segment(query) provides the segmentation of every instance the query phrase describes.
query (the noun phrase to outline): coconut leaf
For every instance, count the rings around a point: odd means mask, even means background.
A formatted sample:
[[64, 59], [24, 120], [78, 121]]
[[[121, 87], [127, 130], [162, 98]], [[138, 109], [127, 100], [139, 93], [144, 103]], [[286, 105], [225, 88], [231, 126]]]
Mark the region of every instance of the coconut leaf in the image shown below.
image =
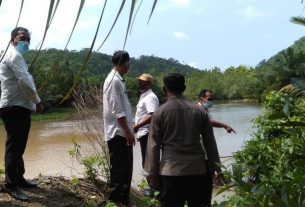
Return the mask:
[[141, 0], [141, 1], [137, 9], [132, 21], [130, 31], [130, 35], [134, 24], [135, 19], [142, 4], [143, 0]]
[[65, 51], [69, 43], [75, 28], [78, 21], [80, 15], [83, 8], [83, 6], [85, 2], [85, 0], [81, 0], [79, 8], [77, 15], [77, 16], [74, 23], [73, 28], [67, 42], [65, 47], [64, 49]]
[[[39, 49], [30, 66], [30, 68], [34, 65], [43, 45], [45, 38], [51, 22], [54, 6], [54, 4], [55, 0], [51, 0], [50, 3], [49, 9], [48, 16], [46, 24], [43, 38], [40, 45]], [[61, 0], [57, 0], [59, 1]]]
[[126, 43], [128, 35], [128, 34], [132, 20], [134, 10], [135, 6], [136, 0], [132, 0], [131, 5], [131, 7], [129, 17], [127, 29], [125, 36], [124, 44], [123, 49], [125, 48]]
[[108, 33], [102, 43], [98, 48], [97, 51], [101, 50], [100, 49], [104, 44], [108, 38], [112, 31], [118, 19], [118, 18], [120, 15], [122, 11], [122, 10], [124, 7], [126, 0], [123, 0], [121, 4], [121, 6], [112, 25]]
[[151, 18], [156, 6], [158, 0], [154, 0], [153, 6], [147, 23], [148, 24]]
[[[17, 22], [15, 27], [17, 27], [19, 23], [21, 14], [23, 9], [24, 1], [25, 0], [22, 0], [21, 3], [21, 4], [18, 17]], [[3, 59], [9, 47], [10, 43], [10, 41], [9, 41], [5, 50], [1, 58], [0, 62], [2, 62]], [[1, 0], [0, 4], [1, 6], [1, 2], [2, 2]]]
[[305, 26], [305, 18], [303, 17], [293, 17], [289, 20], [292, 22], [296, 24], [298, 24], [304, 26]]

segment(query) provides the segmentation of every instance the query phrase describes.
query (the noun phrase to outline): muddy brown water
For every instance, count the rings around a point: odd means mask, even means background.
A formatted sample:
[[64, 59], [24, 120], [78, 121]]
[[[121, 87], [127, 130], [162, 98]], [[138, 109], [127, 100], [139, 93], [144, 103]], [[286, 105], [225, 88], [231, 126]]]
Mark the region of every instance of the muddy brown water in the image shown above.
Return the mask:
[[[32, 122], [32, 125], [26, 150], [24, 157], [26, 170], [25, 177], [30, 178], [36, 177], [40, 174], [47, 175], [61, 175], [69, 177], [82, 176], [82, 168], [75, 159], [69, 155], [69, 151], [73, 149], [72, 138], [77, 137], [77, 142], [82, 146], [88, 146], [88, 141], [86, 137], [79, 136], [80, 133], [78, 124], [73, 120], [68, 121], [46, 122]], [[230, 156], [235, 151], [241, 148], [245, 141], [251, 138], [251, 133], [253, 132], [251, 120], [261, 113], [261, 109], [258, 105], [239, 103], [232, 103], [228, 104], [217, 104], [211, 109], [211, 113], [214, 119], [221, 121], [226, 123], [236, 130], [237, 134], [229, 134], [223, 129], [214, 128], [214, 132], [218, 145], [219, 151], [221, 156]], [[142, 172], [141, 161], [140, 146], [138, 142], [134, 148], [134, 163], [133, 184], [137, 184], [142, 180], [141, 170]], [[0, 166], [4, 166], [4, 154], [5, 138], [6, 136], [4, 127], [0, 125]], [[223, 162], [228, 158], [224, 158]]]

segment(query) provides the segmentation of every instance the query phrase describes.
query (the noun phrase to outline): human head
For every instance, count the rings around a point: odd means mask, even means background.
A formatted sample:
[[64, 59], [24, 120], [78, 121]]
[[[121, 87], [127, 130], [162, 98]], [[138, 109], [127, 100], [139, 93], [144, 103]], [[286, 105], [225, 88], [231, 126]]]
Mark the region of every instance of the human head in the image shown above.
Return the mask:
[[170, 73], [164, 77], [163, 81], [165, 88], [166, 92], [169, 92], [174, 95], [182, 95], [186, 87], [185, 84], [185, 78], [182, 74], [176, 73]]
[[211, 90], [207, 89], [202, 89], [204, 90], [201, 90], [198, 96], [199, 96], [199, 102], [207, 109], [211, 107], [212, 107], [213, 101], [213, 92]]
[[128, 72], [129, 68], [129, 56], [128, 52], [120, 50], [119, 50], [115, 52], [112, 57], [112, 61], [113, 67], [121, 74], [119, 75], [124, 75]]
[[30, 33], [27, 28], [21, 27], [16, 27], [16, 28], [12, 30], [11, 35], [11, 43], [19, 52], [24, 53], [28, 51], [29, 49], [30, 39], [31, 41]]
[[149, 74], [145, 74], [145, 73], [143, 74], [138, 77], [137, 78], [138, 83], [139, 87], [141, 93], [143, 93], [150, 89], [152, 86], [153, 81], [153, 77]]
[[16, 28], [12, 30], [11, 35], [11, 42], [13, 43], [19, 41], [27, 41], [29, 44], [31, 39], [30, 34], [30, 33], [27, 28], [21, 27], [16, 27]]

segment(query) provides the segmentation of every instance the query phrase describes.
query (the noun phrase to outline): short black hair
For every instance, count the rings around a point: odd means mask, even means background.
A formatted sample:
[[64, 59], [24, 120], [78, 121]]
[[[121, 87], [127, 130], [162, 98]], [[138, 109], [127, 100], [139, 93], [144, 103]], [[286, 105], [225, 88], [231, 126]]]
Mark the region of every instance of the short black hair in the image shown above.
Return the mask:
[[206, 97], [206, 93], [208, 92], [213, 93], [211, 90], [207, 89], [202, 89], [204, 90], [201, 90], [198, 96], [198, 98], [204, 97], [202, 98]]
[[16, 28], [12, 30], [11, 35], [11, 41], [13, 41], [14, 40], [16, 36], [19, 36], [17, 35], [21, 32], [30, 34], [29, 30], [23, 27], [16, 27]]
[[164, 86], [171, 92], [178, 95], [183, 93], [186, 87], [185, 86], [185, 78], [182, 74], [176, 73], [170, 73], [164, 77], [163, 80]]
[[115, 66], [119, 66], [123, 65], [127, 62], [129, 61], [129, 56], [128, 52], [121, 50], [119, 50], [115, 52], [114, 53], [112, 57], [112, 64]]

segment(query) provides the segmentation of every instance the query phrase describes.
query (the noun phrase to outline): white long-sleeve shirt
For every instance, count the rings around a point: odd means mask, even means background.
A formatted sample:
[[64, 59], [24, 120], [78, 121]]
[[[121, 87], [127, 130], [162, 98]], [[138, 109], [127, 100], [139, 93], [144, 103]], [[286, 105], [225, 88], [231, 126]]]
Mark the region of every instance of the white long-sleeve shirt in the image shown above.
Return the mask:
[[36, 109], [36, 105], [41, 101], [37, 93], [35, 84], [31, 75], [28, 71], [28, 67], [21, 53], [15, 49], [15, 47], [11, 45], [8, 50], [5, 56], [0, 64], [0, 72], [1, 90], [0, 109], [9, 106], [19, 106], [35, 111]]
[[104, 128], [104, 132], [105, 140], [108, 141], [113, 138], [117, 135], [121, 136], [126, 137], [125, 132], [118, 123], [117, 118], [125, 117], [128, 126], [131, 132], [134, 131], [132, 127], [134, 123], [134, 119], [133, 119], [131, 107], [127, 94], [124, 81], [120, 74], [113, 69], [108, 75], [104, 83], [103, 88], [103, 112]]

